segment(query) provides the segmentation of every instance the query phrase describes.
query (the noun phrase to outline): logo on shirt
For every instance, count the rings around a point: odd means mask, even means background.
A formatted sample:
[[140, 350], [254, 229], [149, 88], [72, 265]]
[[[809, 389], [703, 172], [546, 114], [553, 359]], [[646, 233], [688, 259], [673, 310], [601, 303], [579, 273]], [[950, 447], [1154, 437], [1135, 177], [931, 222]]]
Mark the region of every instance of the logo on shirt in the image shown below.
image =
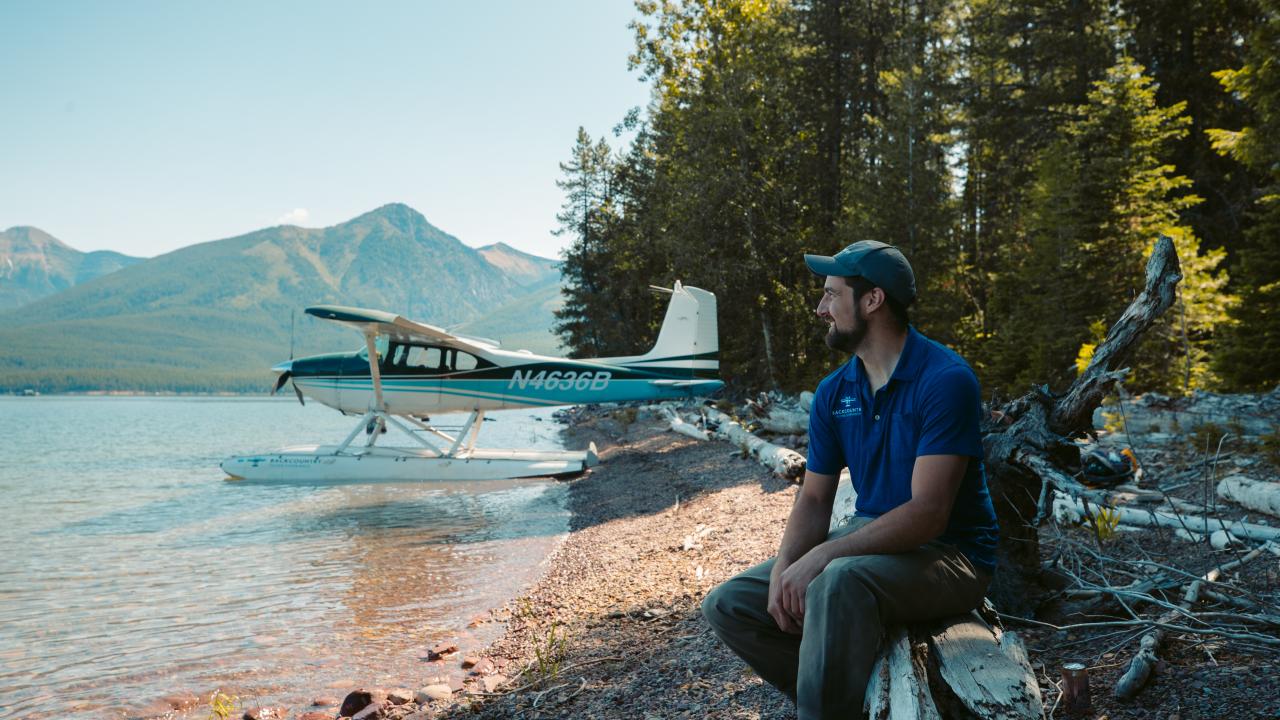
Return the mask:
[[855, 396], [847, 396], [839, 398], [838, 403], [842, 406], [833, 410], [833, 417], [840, 418], [859, 416], [862, 414], [862, 409]]

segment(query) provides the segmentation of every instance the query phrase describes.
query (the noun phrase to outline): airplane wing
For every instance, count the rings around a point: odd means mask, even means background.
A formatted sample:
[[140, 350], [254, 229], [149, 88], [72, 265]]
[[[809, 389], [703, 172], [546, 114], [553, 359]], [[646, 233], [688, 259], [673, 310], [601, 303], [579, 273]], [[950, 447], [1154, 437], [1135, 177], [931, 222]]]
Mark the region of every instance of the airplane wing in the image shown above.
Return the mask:
[[399, 341], [411, 341], [446, 342], [452, 345], [479, 349], [479, 344], [449, 333], [443, 329], [435, 326], [417, 323], [396, 314], [382, 311], [331, 305], [307, 307], [305, 312], [313, 316], [349, 325], [366, 335], [370, 333], [388, 336]]

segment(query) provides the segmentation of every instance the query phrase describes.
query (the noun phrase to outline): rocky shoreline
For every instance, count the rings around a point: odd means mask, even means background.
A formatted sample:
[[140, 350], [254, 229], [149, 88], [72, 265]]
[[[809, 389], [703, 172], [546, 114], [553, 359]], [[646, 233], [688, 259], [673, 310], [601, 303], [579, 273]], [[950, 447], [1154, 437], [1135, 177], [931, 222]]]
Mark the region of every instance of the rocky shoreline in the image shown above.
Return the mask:
[[791, 705], [751, 674], [711, 634], [700, 617], [699, 604], [707, 590], [750, 564], [766, 559], [775, 551], [797, 488], [722, 443], [701, 442], [666, 431], [666, 424], [625, 409], [606, 415], [578, 409], [565, 433], [569, 447], [597, 443], [603, 463], [570, 486], [571, 534], [552, 557], [546, 574], [525, 594], [498, 614], [507, 622], [507, 633], [487, 651], [490, 657], [507, 658], [524, 672], [494, 693], [478, 694], [464, 691], [436, 717], [526, 718], [547, 717], [619, 718], [789, 717]]
[[[308, 712], [305, 720], [337, 716], [373, 720], [425, 720], [429, 718], [682, 717], [784, 718], [793, 715], [789, 703], [747, 670], [710, 633], [700, 617], [699, 602], [711, 587], [775, 551], [797, 488], [722, 443], [698, 441], [666, 431], [666, 425], [627, 408], [608, 414], [574, 409], [564, 435], [570, 448], [596, 442], [603, 462], [586, 475], [570, 481], [571, 533], [549, 559], [546, 572], [525, 594], [490, 614], [490, 619], [506, 624], [505, 634], [479, 656], [462, 658], [447, 645], [433, 649], [437, 673], [424, 673], [419, 690], [362, 689], [348, 695], [342, 702]], [[268, 709], [257, 720], [281, 716]]]
[[[566, 443], [573, 448], [596, 442], [604, 463], [569, 483], [570, 534], [548, 560], [544, 575], [523, 595], [482, 619], [504, 623], [505, 633], [481, 653], [464, 659], [450, 645], [437, 646], [427, 659], [437, 668], [412, 681], [419, 690], [359, 690], [343, 699], [317, 698], [327, 706], [299, 713], [300, 720], [352, 717], [362, 720], [427, 720], [437, 718], [794, 718], [792, 705], [760, 680], [714, 638], [699, 612], [700, 599], [716, 584], [775, 553], [797, 488], [723, 442], [702, 442], [667, 430], [668, 424], [642, 409], [624, 408], [604, 411], [576, 408], [567, 412]], [[1104, 634], [1094, 638], [1091, 631], [1060, 632], [1023, 627], [1047, 709], [1057, 695], [1057, 667], [1097, 649], [1094, 712], [1114, 718], [1178, 717], [1184, 720], [1213, 717], [1222, 709], [1240, 717], [1273, 717], [1275, 658], [1251, 656], [1223, 647], [1174, 644], [1169, 650], [1168, 680], [1148, 689], [1139, 703], [1119, 703], [1107, 691], [1127, 652]], [[1175, 543], [1158, 531], [1134, 536], [1153, 553], [1210, 554], [1206, 546]], [[1253, 568], [1255, 587], [1266, 588], [1274, 571], [1261, 565]], [[246, 713], [247, 720], [286, 716], [284, 708]], [[1069, 608], [1050, 607], [1048, 618], [1061, 623], [1073, 614]], [[1184, 461], [1177, 453], [1167, 458], [1168, 468]], [[1062, 528], [1063, 533], [1088, 535], [1079, 528]]]

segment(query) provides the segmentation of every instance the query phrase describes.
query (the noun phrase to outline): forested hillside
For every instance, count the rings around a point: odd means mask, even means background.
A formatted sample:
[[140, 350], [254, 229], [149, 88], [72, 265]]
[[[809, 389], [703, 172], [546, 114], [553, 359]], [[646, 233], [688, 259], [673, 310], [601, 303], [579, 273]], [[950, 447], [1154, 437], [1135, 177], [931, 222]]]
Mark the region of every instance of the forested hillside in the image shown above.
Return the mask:
[[640, 1], [633, 64], [654, 88], [650, 107], [625, 121], [638, 135], [626, 148], [580, 133], [563, 168], [566, 299], [556, 316], [567, 347], [587, 355], [638, 352], [660, 320], [661, 302], [646, 286], [678, 278], [718, 294], [723, 374], [740, 387], [807, 388], [837, 361], [819, 340], [824, 329], [815, 321], [816, 285], [800, 260], [803, 252], [831, 254], [855, 239], [875, 238], [900, 245], [915, 266], [921, 295], [911, 318], [926, 333], [956, 347], [975, 365], [989, 394], [1018, 394], [1034, 382], [1062, 388], [1140, 287], [1144, 259], [1161, 233], [1174, 238], [1185, 276], [1176, 306], [1148, 333], [1129, 386], [1182, 393], [1197, 388], [1268, 389], [1280, 381], [1280, 86], [1280, 10], [1275, 0], [1117, 0], [919, 0], [849, 3], [836, 0]]
[[305, 306], [328, 303], [383, 309], [444, 327], [476, 320], [481, 325], [470, 331], [541, 351], [555, 351], [548, 298], [554, 299], [558, 278], [554, 261], [524, 254], [501, 245], [475, 250], [435, 227], [410, 207], [393, 203], [338, 225], [317, 230], [283, 225], [237, 237], [190, 246], [83, 283], [0, 315], [0, 391], [253, 391], [268, 388], [273, 378], [269, 368], [294, 352], [299, 355], [354, 349], [362, 343], [357, 333], [302, 314]]

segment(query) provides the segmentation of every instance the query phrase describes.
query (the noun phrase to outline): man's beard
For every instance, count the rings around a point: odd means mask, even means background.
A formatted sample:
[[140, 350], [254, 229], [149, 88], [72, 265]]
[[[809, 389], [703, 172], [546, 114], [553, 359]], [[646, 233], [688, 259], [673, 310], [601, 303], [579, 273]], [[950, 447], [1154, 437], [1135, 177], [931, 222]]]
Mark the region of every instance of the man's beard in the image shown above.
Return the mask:
[[853, 327], [847, 330], [839, 330], [833, 320], [825, 338], [826, 343], [833, 349], [844, 352], [855, 353], [867, 334], [867, 323], [855, 312]]

